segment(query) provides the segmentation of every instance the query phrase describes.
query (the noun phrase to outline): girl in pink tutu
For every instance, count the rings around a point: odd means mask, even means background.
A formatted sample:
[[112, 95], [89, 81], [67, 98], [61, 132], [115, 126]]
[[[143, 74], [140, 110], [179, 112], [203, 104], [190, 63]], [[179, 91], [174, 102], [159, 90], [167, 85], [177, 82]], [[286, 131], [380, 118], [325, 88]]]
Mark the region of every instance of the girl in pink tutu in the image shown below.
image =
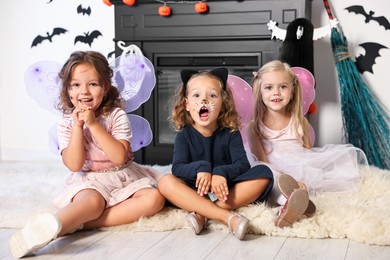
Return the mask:
[[10, 242], [10, 252], [16, 259], [29, 254], [43, 247], [56, 238], [80, 229], [89, 229], [133, 223], [143, 216], [151, 216], [163, 208], [165, 199], [156, 188], [159, 173], [149, 167], [141, 166], [134, 162], [131, 147], [132, 130], [126, 113], [122, 108], [122, 103], [118, 90], [110, 83], [113, 72], [106, 59], [102, 54], [92, 51], [85, 52], [74, 52], [63, 66], [59, 74], [62, 81], [62, 88], [60, 96], [60, 105], [64, 115], [59, 125], [59, 144], [63, 163], [71, 172], [62, 188], [55, 197], [54, 204], [60, 209], [56, 214], [46, 213], [37, 215], [28, 220], [24, 228], [13, 235]]
[[[302, 111], [302, 104], [301, 87], [298, 79], [287, 63], [276, 60], [266, 64], [254, 75], [253, 86], [254, 110], [253, 117], [247, 126], [247, 136], [251, 154], [252, 165], [265, 162], [273, 169], [276, 185], [271, 193], [271, 198], [281, 205], [288, 204], [288, 199], [294, 191], [304, 187], [310, 194], [326, 192], [341, 192], [355, 188], [360, 181], [359, 166], [368, 165], [364, 151], [349, 144], [330, 144], [320, 148], [312, 148], [309, 133], [309, 124]], [[302, 214], [310, 216], [315, 213], [315, 205], [309, 200], [308, 208], [303, 209]], [[300, 220], [299, 216], [294, 220]]]

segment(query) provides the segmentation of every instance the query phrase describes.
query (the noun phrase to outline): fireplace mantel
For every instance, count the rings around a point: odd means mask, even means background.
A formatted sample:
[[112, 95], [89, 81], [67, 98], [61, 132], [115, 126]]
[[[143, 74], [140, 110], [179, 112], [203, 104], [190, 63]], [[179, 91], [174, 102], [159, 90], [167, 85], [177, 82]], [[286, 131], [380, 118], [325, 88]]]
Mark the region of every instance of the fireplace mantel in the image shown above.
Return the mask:
[[[169, 56], [176, 57], [198, 57], [206, 59], [210, 56], [213, 61], [218, 60], [231, 71], [238, 72], [241, 68], [248, 71], [257, 69], [266, 62], [278, 58], [281, 41], [271, 40], [271, 34], [266, 25], [271, 20], [277, 21], [279, 28], [286, 28], [289, 23], [298, 18], [311, 18], [311, 0], [252, 0], [232, 1], [228, 0], [218, 1], [207, 1], [210, 10], [205, 14], [196, 13], [194, 9], [195, 1], [168, 3], [172, 10], [172, 15], [168, 17], [159, 16], [158, 7], [164, 5], [160, 2], [149, 0], [138, 0], [134, 6], [126, 6], [122, 0], [110, 0], [115, 9], [115, 41], [124, 41], [126, 45], [135, 44], [140, 47], [144, 55], [152, 61], [156, 70], [157, 83], [150, 99], [139, 109], [135, 112], [145, 117], [152, 126], [154, 138], [152, 144], [135, 154], [135, 160], [140, 163], [153, 164], [167, 164], [171, 162], [173, 147], [172, 143], [167, 143], [160, 138], [163, 123], [168, 124], [167, 118], [162, 117], [161, 110], [166, 108], [167, 100], [162, 100], [167, 87], [162, 85], [159, 73], [167, 68], [179, 69], [190, 66], [196, 69], [209, 68], [215, 65], [195, 64], [185, 62], [181, 65], [159, 67], [159, 60]], [[231, 57], [243, 57], [243, 64], [224, 62]], [[257, 64], [245, 64], [247, 58], [252, 61], [250, 57], [257, 57]], [[116, 53], [120, 54], [122, 50], [118, 48]], [[169, 87], [176, 89], [176, 84]]]
[[286, 28], [289, 23], [293, 20], [300, 17], [310, 17], [311, 7], [311, 1], [299, 0], [255, 0], [233, 1], [208, 1], [209, 8], [209, 12], [205, 14], [199, 14], [194, 11], [194, 3], [185, 3], [169, 4], [173, 10], [171, 16], [167, 17], [158, 16], [158, 8], [162, 5], [160, 2], [143, 0], [138, 2], [133, 6], [124, 5], [122, 1], [112, 1], [115, 5], [115, 31], [117, 40], [132, 41], [176, 40], [189, 39], [205, 40], [214, 39], [270, 39], [270, 32], [267, 28], [266, 24], [271, 20], [278, 21], [280, 28]]

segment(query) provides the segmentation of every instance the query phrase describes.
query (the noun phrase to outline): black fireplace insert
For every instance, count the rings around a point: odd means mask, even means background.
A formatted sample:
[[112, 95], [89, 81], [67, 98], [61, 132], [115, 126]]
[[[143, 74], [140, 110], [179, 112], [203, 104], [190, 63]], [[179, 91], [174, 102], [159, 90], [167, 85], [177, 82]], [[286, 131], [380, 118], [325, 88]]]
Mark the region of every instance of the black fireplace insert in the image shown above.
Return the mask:
[[[231, 75], [236, 75], [251, 83], [253, 76], [252, 72], [257, 70], [265, 63], [278, 57], [282, 42], [271, 39], [271, 33], [266, 26], [270, 19], [277, 21], [281, 28], [286, 28], [288, 24], [296, 18], [305, 17], [310, 17], [311, 5], [311, 0], [281, 0], [207, 1], [209, 12], [203, 16], [193, 11], [193, 4], [179, 4], [172, 6], [173, 14], [169, 17], [160, 17], [157, 12], [160, 2], [145, 0], [134, 6], [124, 5], [122, 1], [111, 0], [115, 7], [115, 41], [124, 41], [127, 45], [136, 44], [153, 63], [156, 75], [156, 84], [150, 99], [133, 113], [141, 115], [149, 121], [153, 132], [153, 140], [150, 145], [135, 153], [135, 161], [144, 164], [158, 164], [163, 165], [170, 164], [172, 160], [173, 142], [176, 134], [167, 120], [171, 110], [170, 101], [180, 83], [180, 71], [185, 68], [200, 70], [208, 70], [219, 67], [226, 67]], [[117, 54], [121, 54], [121, 49], [117, 48]]]

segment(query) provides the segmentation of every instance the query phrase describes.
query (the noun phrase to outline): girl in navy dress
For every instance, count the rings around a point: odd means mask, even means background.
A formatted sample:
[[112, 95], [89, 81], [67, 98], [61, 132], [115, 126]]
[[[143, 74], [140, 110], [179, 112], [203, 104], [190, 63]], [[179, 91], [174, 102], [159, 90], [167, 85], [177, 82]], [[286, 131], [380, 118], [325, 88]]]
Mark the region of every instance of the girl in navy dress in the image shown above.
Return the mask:
[[163, 175], [158, 184], [159, 190], [171, 203], [189, 212], [187, 219], [195, 234], [199, 234], [207, 225], [207, 219], [216, 220], [227, 225], [233, 234], [239, 239], [243, 239], [249, 226], [249, 221], [243, 216], [231, 211], [254, 202], [262, 202], [267, 199], [273, 186], [273, 175], [271, 169], [264, 165], [259, 165], [251, 168], [244, 149], [241, 135], [239, 131], [239, 122], [232, 95], [230, 90], [226, 83], [228, 75], [227, 69], [221, 68], [206, 72], [201, 72], [190, 70], [182, 70], [181, 75], [183, 83], [176, 94], [170, 119], [172, 124], [178, 132], [175, 140], [172, 167], [172, 174]]

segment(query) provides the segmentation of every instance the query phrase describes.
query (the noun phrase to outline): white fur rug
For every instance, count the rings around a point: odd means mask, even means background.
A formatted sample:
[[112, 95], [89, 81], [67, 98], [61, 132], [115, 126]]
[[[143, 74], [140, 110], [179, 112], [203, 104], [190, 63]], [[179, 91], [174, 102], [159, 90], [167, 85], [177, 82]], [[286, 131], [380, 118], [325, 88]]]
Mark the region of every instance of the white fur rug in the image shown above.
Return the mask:
[[[354, 191], [336, 194], [323, 194], [311, 197], [317, 206], [317, 214], [312, 218], [308, 218], [296, 223], [290, 228], [282, 229], [275, 227], [274, 223], [278, 209], [265, 204], [254, 204], [236, 210], [247, 217], [251, 222], [250, 233], [274, 236], [310, 238], [348, 238], [355, 241], [368, 244], [385, 245], [390, 245], [390, 171], [381, 170], [372, 166], [371, 169], [363, 172], [364, 178], [358, 189]], [[21, 228], [32, 214], [56, 210], [51, 204], [51, 195], [57, 185], [61, 185], [68, 172], [60, 161], [33, 161], [29, 162], [0, 162], [0, 228]], [[179, 209], [167, 208], [150, 218], [142, 218], [137, 223], [110, 228], [115, 231], [129, 230], [134, 231], [164, 231], [182, 228], [189, 228], [185, 219], [186, 212]], [[211, 221], [209, 229], [226, 229], [224, 225]], [[169, 172], [170, 166], [153, 166], [162, 172]]]

